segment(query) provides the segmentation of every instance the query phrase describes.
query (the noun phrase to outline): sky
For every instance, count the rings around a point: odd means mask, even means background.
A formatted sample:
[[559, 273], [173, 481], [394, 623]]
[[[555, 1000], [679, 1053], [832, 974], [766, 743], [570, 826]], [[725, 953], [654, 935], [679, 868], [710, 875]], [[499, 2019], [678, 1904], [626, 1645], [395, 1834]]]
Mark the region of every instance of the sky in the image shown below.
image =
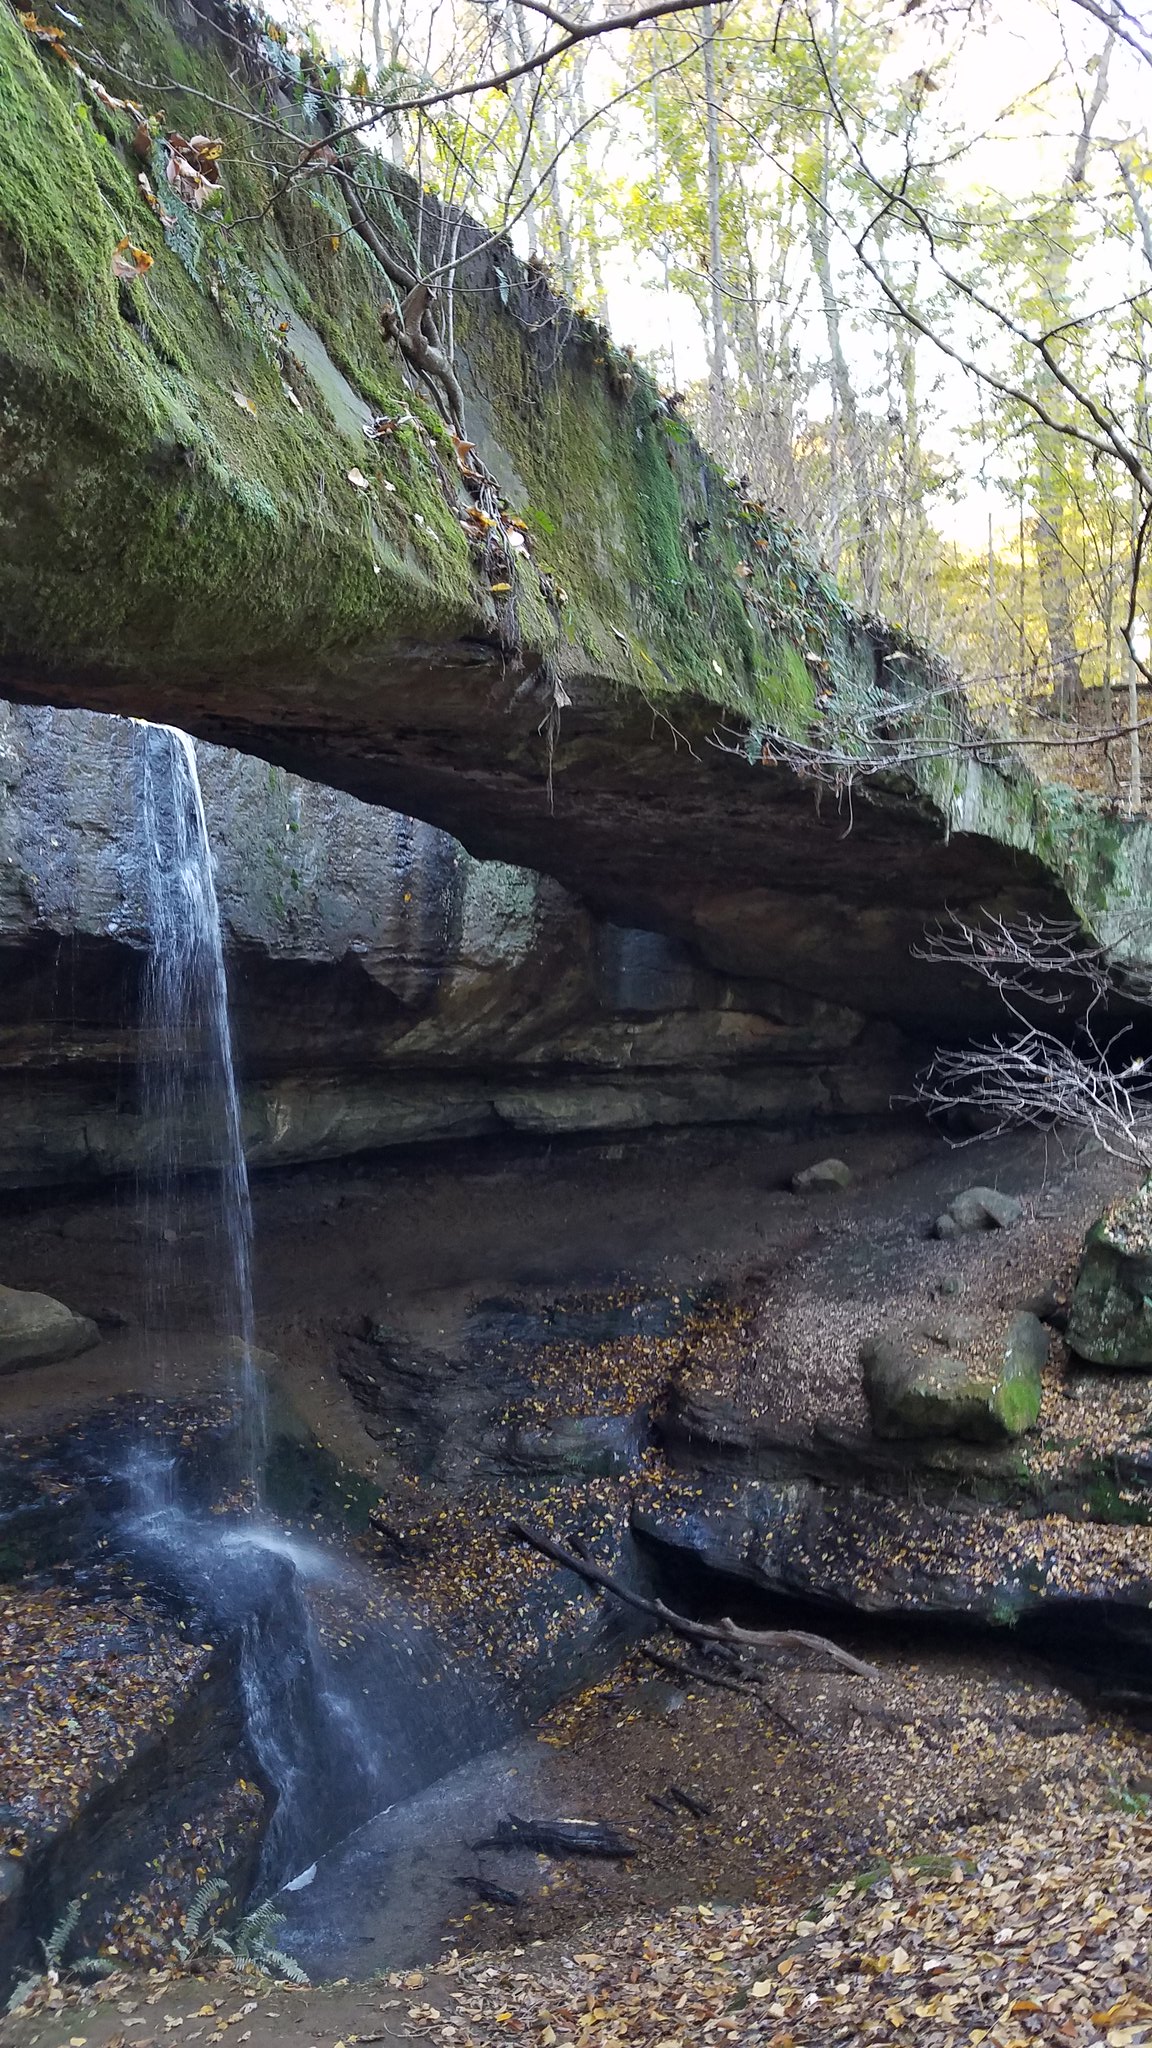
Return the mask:
[[[984, 9], [980, 31], [950, 38], [951, 63], [940, 65], [941, 41], [917, 12], [897, 22], [886, 69], [891, 84], [924, 70], [940, 81], [930, 112], [942, 126], [962, 128], [972, 145], [950, 179], [957, 198], [982, 189], [1022, 203], [1040, 182], [1056, 190], [1065, 174], [1079, 128], [1080, 109], [1069, 71], [1087, 80], [1086, 66], [1101, 50], [1105, 32], [1074, 8], [1039, 0], [1010, 0]], [[939, 529], [963, 549], [981, 553], [988, 545], [990, 520], [995, 540], [1006, 540], [1017, 516], [987, 476], [964, 431], [980, 400], [973, 382], [926, 342], [922, 349], [922, 375], [939, 381], [936, 397], [944, 415], [937, 433], [946, 468], [959, 470], [963, 482], [956, 498], [940, 494], [932, 509]], [[660, 347], [673, 356], [679, 385], [707, 374], [705, 339], [692, 301], [661, 288], [654, 262], [647, 277], [630, 258], [607, 260], [606, 275], [612, 329], [616, 339], [644, 353]], [[1118, 44], [1111, 59], [1108, 103], [1099, 133], [1139, 134], [1147, 128], [1149, 73]], [[864, 385], [870, 374], [867, 334], [849, 330], [845, 338]], [[1100, 268], [1093, 282], [1101, 304], [1116, 296], [1124, 284]], [[813, 333], [813, 349], [820, 354], [822, 337]]]
[[[945, 64], [927, 0], [909, 9], [898, 0], [854, 0], [857, 7], [884, 6], [893, 20], [886, 69], [891, 84], [928, 71], [940, 89], [924, 101], [926, 121], [970, 137], [970, 145], [948, 176], [958, 201], [981, 189], [1021, 203], [1039, 184], [1057, 190], [1070, 160], [1080, 119], [1075, 80], [1091, 89], [1086, 65], [1103, 45], [1103, 31], [1069, 0], [975, 0], [972, 9], [947, 9], [949, 61]], [[976, 385], [927, 342], [922, 344], [920, 374], [935, 390], [941, 417], [933, 431], [943, 469], [961, 480], [954, 497], [941, 492], [932, 508], [936, 526], [964, 549], [985, 550], [991, 522], [995, 539], [1005, 538], [1015, 516], [965, 431], [980, 405]], [[705, 376], [707, 364], [704, 334], [690, 299], [663, 286], [659, 261], [608, 250], [603, 264], [613, 339], [644, 357], [659, 353], [667, 377], [680, 388]], [[1102, 132], [1146, 134], [1150, 72], [1118, 42], [1114, 51]], [[626, 180], [634, 173], [638, 133], [624, 110], [613, 125], [597, 131], [608, 175]], [[435, 52], [455, 19], [449, 0], [406, 0], [412, 40]], [[846, 326], [845, 338], [862, 390], [873, 380], [876, 358], [867, 320]], [[611, 46], [597, 46], [589, 61], [588, 102], [610, 96]], [[1120, 296], [1124, 283], [1101, 268], [1091, 282], [1100, 304]], [[321, 0], [322, 18], [341, 24], [345, 42], [356, 18], [335, 0]], [[814, 300], [810, 317], [810, 352], [820, 361], [827, 349]], [[529, 254], [529, 231], [522, 224], [512, 235], [522, 254]], [[850, 269], [854, 260], [843, 243], [840, 260]], [[978, 26], [959, 26], [966, 13]], [[296, 0], [296, 7], [311, 12], [306, 0]], [[813, 0], [818, 13], [830, 0]], [[616, 0], [600, 0], [606, 12]]]

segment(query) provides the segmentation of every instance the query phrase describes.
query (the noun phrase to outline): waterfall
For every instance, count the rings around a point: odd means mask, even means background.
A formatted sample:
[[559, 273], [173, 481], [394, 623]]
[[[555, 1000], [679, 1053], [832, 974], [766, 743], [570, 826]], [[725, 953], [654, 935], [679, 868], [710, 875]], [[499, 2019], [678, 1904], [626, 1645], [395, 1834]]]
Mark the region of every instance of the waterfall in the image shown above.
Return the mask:
[[[248, 1741], [273, 1801], [257, 1882], [261, 1891], [271, 1890], [335, 1840], [466, 1752], [480, 1727], [501, 1725], [491, 1704], [481, 1709], [462, 1675], [444, 1668], [437, 1643], [401, 1602], [388, 1597], [352, 1553], [285, 1530], [266, 1509], [263, 1480], [268, 1448], [264, 1384], [255, 1360], [251, 1269], [252, 1217], [231, 1036], [226, 972], [213, 863], [194, 744], [178, 729], [139, 724], [141, 844], [150, 946], [141, 1009], [141, 1086], [148, 1138], [147, 1170], [138, 1189], [145, 1222], [147, 1319], [162, 1379], [190, 1299], [204, 1300], [204, 1208], [209, 1208], [210, 1333], [232, 1368], [239, 1470], [204, 1477], [161, 1430], [133, 1456], [133, 1503], [121, 1532], [133, 1561], [182, 1600], [193, 1600], [215, 1633], [234, 1645]], [[188, 1193], [208, 1181], [210, 1203]]]
[[255, 1365], [251, 1264], [252, 1216], [233, 1054], [223, 942], [214, 871], [194, 744], [187, 734], [170, 727], [140, 724], [142, 803], [150, 945], [141, 1020], [144, 1107], [151, 1138], [150, 1170], [142, 1192], [151, 1243], [146, 1288], [152, 1325], [164, 1325], [175, 1280], [186, 1276], [182, 1191], [191, 1172], [208, 1170], [218, 1187], [212, 1236], [217, 1333], [230, 1350], [238, 1414], [240, 1475], [249, 1508], [259, 1507], [266, 1448], [264, 1384]]

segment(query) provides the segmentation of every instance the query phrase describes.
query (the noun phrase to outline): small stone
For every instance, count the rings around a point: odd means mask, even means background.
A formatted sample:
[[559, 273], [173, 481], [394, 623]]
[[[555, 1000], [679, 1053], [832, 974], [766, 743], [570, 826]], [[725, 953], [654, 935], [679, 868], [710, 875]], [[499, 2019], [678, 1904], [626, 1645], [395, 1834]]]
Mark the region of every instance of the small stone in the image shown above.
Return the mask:
[[[950, 1237], [958, 1234], [1008, 1227], [1020, 1221], [1023, 1211], [1021, 1202], [1015, 1197], [991, 1188], [976, 1186], [963, 1191], [952, 1199], [944, 1216], [937, 1219], [936, 1232], [937, 1237]], [[951, 1219], [951, 1227], [944, 1227], [947, 1219]]]
[[820, 1161], [796, 1173], [793, 1177], [791, 1185], [794, 1192], [801, 1193], [839, 1188], [844, 1190], [854, 1184], [855, 1177], [850, 1167], [843, 1161], [831, 1157]]

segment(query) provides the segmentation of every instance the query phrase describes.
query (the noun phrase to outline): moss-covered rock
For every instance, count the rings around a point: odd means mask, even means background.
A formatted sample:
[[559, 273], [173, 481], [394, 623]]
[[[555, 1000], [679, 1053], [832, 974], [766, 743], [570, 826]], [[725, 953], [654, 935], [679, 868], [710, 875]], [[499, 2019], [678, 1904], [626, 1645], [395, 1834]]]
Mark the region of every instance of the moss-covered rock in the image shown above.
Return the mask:
[[883, 1332], [865, 1341], [860, 1354], [875, 1433], [890, 1438], [955, 1437], [979, 1443], [990, 1443], [1021, 1435], [1038, 1421], [1042, 1395], [1041, 1373], [1047, 1354], [1047, 1334], [1035, 1316], [1022, 1312], [1000, 1329], [968, 1318], [944, 1318], [910, 1332]]
[[1088, 1363], [1109, 1368], [1152, 1368], [1152, 1183], [1148, 1183], [1134, 1194], [1112, 1205], [1089, 1232], [1072, 1300], [1067, 1342], [1077, 1357]]
[[[0, 693], [161, 718], [445, 828], [477, 855], [549, 872], [606, 917], [695, 943], [707, 965], [917, 1027], [984, 1025], [994, 998], [982, 984], [916, 957], [925, 927], [945, 910], [1080, 918], [1136, 954], [1152, 879], [1152, 831], [948, 744], [958, 711], [937, 694], [919, 717], [931, 746], [913, 772], [874, 783], [845, 819], [765, 755], [765, 736], [831, 718], [842, 740], [882, 686], [905, 693], [936, 673], [923, 654], [852, 611], [800, 538], [728, 486], [638, 364], [626, 361], [600, 326], [560, 302], [504, 241], [455, 220], [454, 332], [469, 433], [530, 540], [505, 593], [457, 516], [467, 499], [454, 446], [427, 395], [407, 382], [379, 319], [393, 289], [329, 176], [300, 176], [301, 142], [320, 138], [278, 94], [259, 28], [176, 0], [95, 0], [84, 10], [84, 68], [103, 83], [104, 98], [4, 8], [0, 19]], [[221, 205], [197, 216], [164, 189], [165, 221], [141, 188], [135, 112], [108, 102], [128, 90], [166, 127], [193, 134], [209, 104], [223, 143]], [[411, 259], [418, 218], [436, 245], [435, 201], [367, 152], [355, 159], [376, 234]], [[116, 277], [112, 258], [125, 241], [152, 259], [134, 282]], [[163, 144], [151, 172], [162, 190]]]

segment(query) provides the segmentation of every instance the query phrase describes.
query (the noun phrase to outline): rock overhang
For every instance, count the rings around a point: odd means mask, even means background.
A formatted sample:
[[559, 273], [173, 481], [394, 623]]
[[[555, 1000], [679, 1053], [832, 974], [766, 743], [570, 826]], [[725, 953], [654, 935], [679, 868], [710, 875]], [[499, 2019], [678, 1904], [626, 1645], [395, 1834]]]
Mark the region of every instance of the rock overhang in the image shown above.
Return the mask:
[[[132, 117], [86, 103], [82, 85], [1, 15], [5, 116], [0, 132], [0, 365], [4, 369], [0, 688], [9, 697], [157, 717], [447, 829], [475, 854], [552, 874], [603, 918], [673, 934], [717, 972], [772, 981], [930, 1037], [986, 1025], [994, 1000], [971, 976], [912, 958], [925, 926], [951, 911], [1078, 918], [1138, 964], [1147, 957], [1152, 833], [1064, 790], [1038, 786], [1021, 766], [947, 721], [922, 760], [841, 800], [759, 760], [758, 733], [805, 730], [819, 699], [932, 680], [929, 658], [853, 614], [801, 542], [726, 486], [639, 367], [623, 362], [600, 327], [562, 307], [504, 243], [465, 223], [458, 286], [460, 369], [476, 441], [530, 540], [512, 621], [462, 532], [456, 455], [434, 408], [406, 386], [378, 325], [383, 276], [356, 236], [319, 236], [332, 196], [292, 172], [301, 142], [286, 135], [278, 190], [244, 156], [244, 122], [263, 92], [255, 54], [231, 84], [243, 115], [221, 118], [235, 222], [226, 248], [190, 262], [142, 205], [131, 151]], [[161, 0], [115, 10], [120, 61], [173, 81], [171, 119], [184, 87], [209, 92], [225, 76], [220, 32]], [[108, 244], [109, 204], [135, 222], [155, 261], [140, 286], [116, 283]], [[281, 349], [229, 303], [237, 263], [253, 278], [287, 336]], [[410, 226], [414, 189], [366, 158], [374, 202]], [[91, 49], [112, 34], [112, 17], [99, 0], [86, 23]], [[402, 423], [382, 441], [366, 441], [363, 426], [382, 411]]]

